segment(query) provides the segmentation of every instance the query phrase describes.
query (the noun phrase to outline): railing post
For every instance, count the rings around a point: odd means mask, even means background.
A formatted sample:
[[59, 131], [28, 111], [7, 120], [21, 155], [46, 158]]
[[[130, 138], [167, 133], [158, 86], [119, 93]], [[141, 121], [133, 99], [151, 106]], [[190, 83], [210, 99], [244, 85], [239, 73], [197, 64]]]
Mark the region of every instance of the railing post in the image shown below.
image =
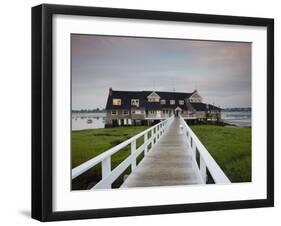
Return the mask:
[[151, 131], [151, 140], [152, 138], [151, 145], [151, 149], [153, 147], [154, 143], [154, 127]]
[[136, 146], [136, 140], [134, 140], [133, 142], [132, 140], [131, 147], [131, 159], [132, 157], [131, 164], [131, 171], [133, 172], [135, 170], [136, 166], [136, 160], [135, 156]]
[[144, 151], [144, 155], [147, 155], [148, 150], [148, 146], [147, 142], [148, 138], [148, 133], [145, 133], [144, 138], [144, 143], [146, 144], [145, 147]]
[[[110, 156], [106, 158], [102, 161], [102, 179], [106, 178], [110, 173], [111, 171], [111, 156]], [[111, 184], [107, 184], [106, 187], [107, 188], [111, 188]]]
[[203, 159], [203, 158], [200, 154], [200, 171], [203, 181], [203, 183], [206, 183], [207, 181], [207, 170], [205, 162]]
[[157, 125], [156, 128], [156, 142], [157, 144], [159, 133], [159, 125]]
[[196, 160], [196, 145], [193, 139], [192, 141], [192, 146], [193, 154]]
[[155, 134], [154, 132], [155, 140], [155, 145], [157, 142], [157, 133], [158, 135], [157, 130], [157, 125], [155, 128]]

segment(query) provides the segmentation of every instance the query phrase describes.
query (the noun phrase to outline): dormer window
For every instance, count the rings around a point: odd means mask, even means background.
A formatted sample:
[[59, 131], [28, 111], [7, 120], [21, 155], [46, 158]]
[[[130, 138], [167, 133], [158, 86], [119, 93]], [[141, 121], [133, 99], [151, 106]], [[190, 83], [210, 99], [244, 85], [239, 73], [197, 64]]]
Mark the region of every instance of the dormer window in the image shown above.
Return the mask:
[[159, 102], [160, 101], [160, 97], [156, 92], [152, 92], [148, 97], [147, 95], [148, 102]]
[[121, 104], [121, 99], [119, 99], [113, 98], [112, 103], [113, 105], [117, 105], [120, 106]]
[[194, 91], [192, 94], [189, 98], [189, 102], [194, 103], [198, 103], [202, 102], [202, 98], [198, 92], [199, 91], [195, 90]]
[[166, 105], [166, 100], [162, 99], [161, 101], [160, 99], [160, 103], [164, 105], [165, 103]]
[[175, 100], [170, 100], [170, 105], [175, 105]]
[[179, 100], [179, 105], [184, 105], [184, 100]]
[[139, 107], [139, 99], [131, 99], [131, 105], [134, 106]]
[[149, 98], [148, 101], [151, 102], [159, 102], [159, 99], [155, 98]]

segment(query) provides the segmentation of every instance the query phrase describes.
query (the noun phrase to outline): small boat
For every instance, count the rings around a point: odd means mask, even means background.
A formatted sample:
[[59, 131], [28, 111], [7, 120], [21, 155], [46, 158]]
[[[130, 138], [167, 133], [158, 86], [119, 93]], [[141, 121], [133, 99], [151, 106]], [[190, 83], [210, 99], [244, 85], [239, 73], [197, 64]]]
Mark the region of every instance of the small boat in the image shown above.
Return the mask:
[[93, 120], [92, 119], [88, 119], [87, 122], [89, 124], [93, 123]]

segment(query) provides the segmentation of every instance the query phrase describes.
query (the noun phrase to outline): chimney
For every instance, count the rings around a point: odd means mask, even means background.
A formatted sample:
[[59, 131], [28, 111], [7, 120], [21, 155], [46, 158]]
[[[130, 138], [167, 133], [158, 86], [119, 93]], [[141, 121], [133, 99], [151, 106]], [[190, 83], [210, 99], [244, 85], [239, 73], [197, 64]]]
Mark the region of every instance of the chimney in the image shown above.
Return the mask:
[[110, 87], [109, 90], [109, 96], [112, 96], [112, 87]]

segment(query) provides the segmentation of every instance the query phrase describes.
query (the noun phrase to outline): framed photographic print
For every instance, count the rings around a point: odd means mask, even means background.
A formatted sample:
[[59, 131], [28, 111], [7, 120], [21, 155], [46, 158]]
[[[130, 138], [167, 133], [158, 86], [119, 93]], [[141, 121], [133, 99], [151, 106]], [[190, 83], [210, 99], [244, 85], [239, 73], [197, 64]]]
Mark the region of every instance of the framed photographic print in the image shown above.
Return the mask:
[[32, 7], [32, 217], [41, 221], [46, 221], [126, 216], [261, 207], [268, 207], [274, 205], [274, 48], [274, 23], [273, 19], [122, 9], [56, 5], [43, 5]]

